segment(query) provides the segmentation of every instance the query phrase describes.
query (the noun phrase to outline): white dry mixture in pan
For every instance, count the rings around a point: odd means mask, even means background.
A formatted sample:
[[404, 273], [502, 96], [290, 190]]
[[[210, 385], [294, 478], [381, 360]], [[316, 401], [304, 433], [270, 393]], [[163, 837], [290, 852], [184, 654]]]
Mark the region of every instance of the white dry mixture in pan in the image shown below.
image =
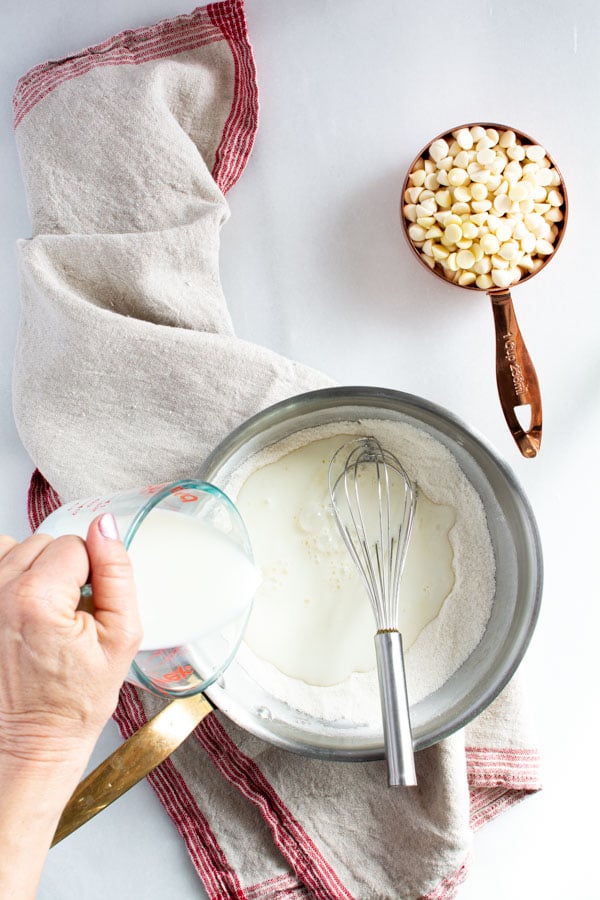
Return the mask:
[[[375, 627], [365, 589], [354, 606], [344, 607], [346, 592], [341, 589], [332, 613], [319, 617], [319, 596], [315, 596], [312, 606], [286, 610], [286, 576], [290, 591], [303, 572], [294, 571], [294, 558], [264, 567], [259, 546], [269, 549], [269, 538], [300, 524], [306, 530], [306, 512], [289, 504], [290, 523], [281, 521], [283, 501], [279, 502], [279, 519], [269, 520], [268, 468], [281, 461], [285, 470], [288, 456], [315, 443], [335, 438], [340, 444], [356, 435], [374, 435], [386, 449], [394, 453], [427, 500], [451, 511], [450, 528], [442, 537], [452, 547], [448, 554], [452, 571], [451, 590], [435, 609], [435, 616], [413, 635], [405, 655], [409, 698], [413, 705], [442, 686], [477, 646], [487, 624], [495, 591], [495, 560], [482, 501], [449, 450], [427, 433], [407, 424], [377, 419], [357, 421], [332, 423], [299, 431], [253, 455], [233, 473], [224, 490], [238, 506], [248, 528], [258, 564], [263, 570], [265, 585], [258, 592], [248, 630], [236, 660], [265, 691], [302, 713], [327, 722], [353, 723], [376, 727], [380, 721], [379, 690], [372, 647]], [[344, 621], [349, 628], [364, 628], [364, 648], [342, 658]], [[360, 579], [337, 531], [331, 510], [327, 510], [327, 528], [334, 528], [339, 546], [338, 559]], [[259, 472], [258, 491], [265, 487], [264, 510], [257, 520], [256, 507], [246, 495]], [[343, 670], [349, 659], [357, 661], [355, 669]], [[292, 620], [292, 627], [286, 632], [286, 615]], [[315, 529], [324, 529], [316, 517]], [[322, 479], [326, 483], [326, 459]]]

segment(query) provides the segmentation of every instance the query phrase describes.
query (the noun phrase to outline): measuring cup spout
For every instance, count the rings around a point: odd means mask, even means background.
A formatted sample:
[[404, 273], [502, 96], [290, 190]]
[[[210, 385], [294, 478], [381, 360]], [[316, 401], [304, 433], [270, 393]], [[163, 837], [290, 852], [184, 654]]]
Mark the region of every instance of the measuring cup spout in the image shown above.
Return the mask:
[[[535, 369], [521, 334], [509, 290], [487, 292], [492, 304], [495, 328], [496, 348], [496, 380], [501, 406], [508, 426], [522, 455], [529, 459], [536, 456], [540, 448], [542, 433], [542, 406], [540, 389]], [[530, 418], [529, 425], [525, 428], [517, 416], [516, 409], [529, 406]]]

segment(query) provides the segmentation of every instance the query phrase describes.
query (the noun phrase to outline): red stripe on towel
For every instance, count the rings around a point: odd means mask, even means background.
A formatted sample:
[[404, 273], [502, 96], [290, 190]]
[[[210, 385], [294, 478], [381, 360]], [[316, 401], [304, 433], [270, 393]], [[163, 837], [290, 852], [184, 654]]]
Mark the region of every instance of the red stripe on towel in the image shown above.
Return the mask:
[[541, 790], [540, 767], [540, 758], [537, 750], [521, 748], [489, 748], [467, 747], [465, 751], [467, 767], [467, 774], [470, 792], [470, 827], [475, 831], [502, 812], [531, 794]]
[[152, 26], [122, 32], [101, 43], [85, 49], [64, 59], [45, 62], [33, 68], [18, 81], [13, 98], [14, 124], [15, 129], [27, 113], [56, 87], [97, 67], [109, 65], [134, 65], [184, 52], [221, 40], [225, 37], [229, 40], [222, 27], [212, 21], [216, 17], [232, 23], [229, 29], [246, 31], [242, 0], [225, 0], [214, 5], [218, 10], [209, 14], [207, 7], [197, 9], [189, 14], [162, 21]]
[[27, 511], [29, 524], [32, 532], [36, 530], [45, 519], [49, 515], [61, 505], [59, 496], [46, 480], [36, 468], [31, 477], [27, 498]]
[[228, 735], [215, 716], [211, 715], [204, 720], [193, 733], [217, 769], [229, 783], [236, 787], [259, 811], [270, 829], [275, 843], [303, 883], [310, 889], [317, 900], [352, 900], [352, 896], [339, 879], [332, 868], [258, 767], [250, 758], [243, 754]]
[[222, 139], [216, 152], [212, 176], [224, 194], [237, 182], [245, 167], [252, 150], [258, 124], [258, 93], [254, 60], [249, 40], [242, 2], [227, 5], [217, 2], [206, 7], [211, 20], [221, 31], [228, 43], [233, 57], [235, 69], [234, 78], [234, 97], [231, 110], [223, 131]]
[[471, 785], [495, 779], [499, 782], [513, 782], [521, 787], [539, 786], [539, 772], [540, 760], [538, 751], [533, 749], [519, 748], [493, 748], [465, 747], [469, 781]]
[[272, 878], [258, 884], [245, 888], [245, 891], [247, 900], [313, 900], [314, 895], [299, 880], [295, 875], [287, 874]]
[[[249, 900], [243, 889], [235, 872], [229, 863], [207, 820], [196, 803], [190, 791], [170, 757], [148, 775], [148, 780], [159, 800], [183, 839], [193, 864], [205, 887], [211, 900]], [[135, 689], [126, 683], [121, 689], [119, 703], [113, 716], [125, 740], [147, 721], [144, 709]]]

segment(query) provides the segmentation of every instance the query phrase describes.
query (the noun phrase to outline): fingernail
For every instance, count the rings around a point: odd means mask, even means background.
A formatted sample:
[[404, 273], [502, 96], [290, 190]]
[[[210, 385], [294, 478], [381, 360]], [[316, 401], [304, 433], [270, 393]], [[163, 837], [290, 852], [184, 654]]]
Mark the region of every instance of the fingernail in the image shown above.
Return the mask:
[[98, 523], [98, 528], [103, 537], [112, 540], [119, 540], [120, 537], [116, 521], [113, 515], [108, 513], [101, 516]]

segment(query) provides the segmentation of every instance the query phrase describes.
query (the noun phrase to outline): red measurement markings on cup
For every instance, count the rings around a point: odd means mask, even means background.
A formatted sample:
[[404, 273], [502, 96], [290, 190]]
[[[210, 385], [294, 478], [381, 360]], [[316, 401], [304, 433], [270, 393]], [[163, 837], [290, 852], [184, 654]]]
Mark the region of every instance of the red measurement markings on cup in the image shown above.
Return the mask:
[[85, 502], [79, 501], [75, 502], [68, 507], [69, 513], [72, 516], [77, 516], [81, 511], [98, 512], [110, 504], [111, 500], [110, 498], [93, 498]]
[[171, 671], [160, 676], [153, 678], [153, 680], [156, 684], [165, 685], [185, 681], [189, 678], [194, 675], [194, 671], [191, 665], [180, 665]]
[[[178, 499], [182, 502], [196, 502], [198, 499], [198, 495], [180, 485], [177, 485], [170, 489], [169, 493], [177, 495]], [[142, 489], [140, 493], [143, 494], [153, 495], [166, 488], [167, 484], [165, 482], [161, 484], [148, 486]]]
[[177, 486], [172, 488], [170, 492], [172, 494], [176, 494], [179, 500], [184, 503], [191, 502], [195, 502], [198, 500], [198, 496], [194, 493], [187, 491], [181, 486]]
[[504, 345], [505, 357], [509, 365], [514, 390], [517, 395], [525, 394], [527, 387], [522, 368], [518, 363], [516, 354], [517, 346], [513, 335], [510, 333], [503, 335]]

